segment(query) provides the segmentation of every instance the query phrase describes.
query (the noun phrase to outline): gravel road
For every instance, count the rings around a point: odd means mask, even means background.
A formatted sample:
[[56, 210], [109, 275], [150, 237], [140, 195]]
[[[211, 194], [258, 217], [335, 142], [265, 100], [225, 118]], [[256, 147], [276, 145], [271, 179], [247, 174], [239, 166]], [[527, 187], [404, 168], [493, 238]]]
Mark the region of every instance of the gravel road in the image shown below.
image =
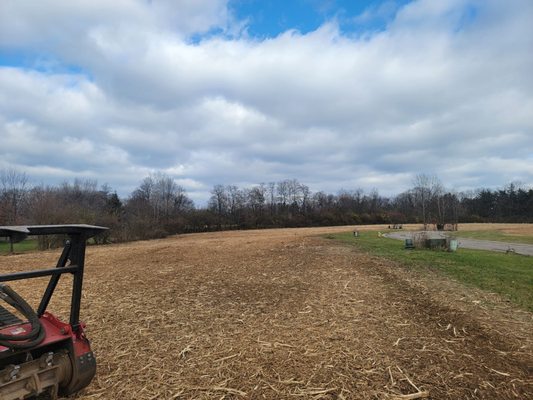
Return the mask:
[[[491, 251], [506, 252], [510, 250], [518, 254], [533, 256], [533, 245], [484, 240], [465, 238], [458, 238], [459, 247], [471, 249], [487, 250]], [[402, 232], [394, 232], [385, 234], [384, 236], [395, 239], [402, 240], [413, 237], [413, 235], [421, 232], [404, 231]], [[434, 238], [444, 238], [448, 234], [440, 232], [429, 231], [425, 233]]]

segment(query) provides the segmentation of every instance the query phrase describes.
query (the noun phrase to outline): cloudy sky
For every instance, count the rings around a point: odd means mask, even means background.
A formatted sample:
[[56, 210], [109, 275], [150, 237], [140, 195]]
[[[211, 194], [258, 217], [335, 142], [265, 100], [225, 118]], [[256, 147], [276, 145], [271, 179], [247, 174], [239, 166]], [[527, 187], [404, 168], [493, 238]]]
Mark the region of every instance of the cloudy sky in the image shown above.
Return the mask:
[[480, 187], [498, 188], [514, 180], [533, 186], [533, 2], [529, 0], [358, 0], [40, 0], [1, 0], [0, 5], [0, 169], [13, 168], [26, 172], [34, 183], [54, 184], [77, 177], [106, 182], [126, 197], [148, 173], [161, 171], [175, 178], [198, 204], [204, 202], [214, 184], [248, 185], [295, 178], [317, 190], [335, 192], [340, 189], [375, 188], [387, 196], [410, 188], [414, 175], [422, 172], [438, 175], [447, 187], [462, 190]]

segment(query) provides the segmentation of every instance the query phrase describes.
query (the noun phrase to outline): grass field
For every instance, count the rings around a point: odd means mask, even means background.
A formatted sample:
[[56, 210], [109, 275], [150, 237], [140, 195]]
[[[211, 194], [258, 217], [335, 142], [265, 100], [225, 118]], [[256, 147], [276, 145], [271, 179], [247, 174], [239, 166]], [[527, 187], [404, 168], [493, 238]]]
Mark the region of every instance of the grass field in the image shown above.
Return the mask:
[[[38, 249], [37, 240], [25, 240], [21, 242], [14, 244], [14, 253], [22, 253], [30, 251], [34, 251]], [[10, 249], [10, 243], [5, 241], [0, 241], [0, 255], [8, 254]]]
[[[381, 237], [375, 232], [361, 232], [359, 237], [354, 238], [352, 232], [326, 235], [329, 238], [339, 240], [381, 257], [396, 261], [406, 266], [423, 270], [428, 268], [442, 273], [466, 284], [499, 294], [525, 309], [533, 312], [533, 261], [532, 257], [518, 255], [466, 249], [460, 249], [454, 253], [441, 251], [419, 250], [405, 250], [401, 241]], [[498, 232], [487, 232], [493, 234]]]

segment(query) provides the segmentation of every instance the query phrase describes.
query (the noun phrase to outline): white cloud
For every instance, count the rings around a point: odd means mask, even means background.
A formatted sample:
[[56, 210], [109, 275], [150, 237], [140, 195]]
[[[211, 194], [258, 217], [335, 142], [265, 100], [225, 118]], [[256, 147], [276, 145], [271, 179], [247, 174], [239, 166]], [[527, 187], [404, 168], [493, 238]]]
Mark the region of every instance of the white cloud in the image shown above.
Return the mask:
[[170, 31], [181, 37], [190, 33], [205, 32], [215, 27], [225, 27], [230, 21], [225, 0], [160, 0], [156, 1], [130, 0], [116, 0], [111, 2], [103, 0], [79, 0], [75, 2], [67, 0], [42, 0], [38, 2], [23, 0], [5, 0], [0, 3], [0, 45], [14, 47], [38, 45], [47, 49], [54, 48], [59, 51], [70, 51], [65, 46], [73, 45], [77, 42], [83, 42], [93, 32], [103, 29], [114, 31]]
[[533, 80], [530, 72], [533, 68], [533, 4], [526, 0], [503, 2], [496, 0], [415, 1], [400, 9], [372, 9], [367, 13], [395, 15], [385, 31], [357, 38], [344, 35], [333, 22], [305, 35], [290, 31], [268, 40], [217, 35], [192, 43], [189, 34], [219, 28], [229, 33], [242, 23], [233, 20], [222, 0], [146, 2], [123, 0], [116, 2], [43, 2], [38, 10], [28, 2], [5, 1], [0, 7], [0, 48], [42, 52], [65, 68], [58, 72], [54, 65], [42, 72], [20, 67], [0, 67], [0, 128], [2, 165], [15, 165], [31, 173], [40, 170], [38, 177], [86, 175], [109, 183], [126, 195], [146, 174], [159, 169], [173, 175], [197, 199], [202, 199], [214, 183], [248, 184], [296, 177], [316, 189], [378, 188], [388, 195], [408, 188], [411, 175], [423, 172], [439, 174], [448, 186], [499, 186], [514, 178], [533, 185]]

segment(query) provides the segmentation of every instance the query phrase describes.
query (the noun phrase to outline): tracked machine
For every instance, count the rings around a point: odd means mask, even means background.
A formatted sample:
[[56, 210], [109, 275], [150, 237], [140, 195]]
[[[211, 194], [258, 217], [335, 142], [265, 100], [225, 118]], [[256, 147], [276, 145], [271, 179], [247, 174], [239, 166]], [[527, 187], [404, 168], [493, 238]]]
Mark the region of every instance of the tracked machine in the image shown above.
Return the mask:
[[[82, 290], [86, 240], [107, 229], [102, 227], [86, 225], [41, 225], [39, 226], [0, 226], [0, 237], [8, 237], [13, 243], [23, 240], [29, 235], [62, 235], [66, 238], [63, 250], [54, 268], [39, 269], [5, 274], [0, 274], [0, 298], [6, 303], [0, 302], [0, 400], [18, 400], [43, 395], [51, 399], [76, 393], [90, 383], [96, 372], [96, 361], [85, 333], [85, 326], [79, 319]], [[70, 311], [70, 318], [68, 322], [63, 322], [46, 309], [63, 274], [72, 274], [72, 285]], [[37, 278], [50, 276], [50, 278], [36, 311], [5, 282]]]

